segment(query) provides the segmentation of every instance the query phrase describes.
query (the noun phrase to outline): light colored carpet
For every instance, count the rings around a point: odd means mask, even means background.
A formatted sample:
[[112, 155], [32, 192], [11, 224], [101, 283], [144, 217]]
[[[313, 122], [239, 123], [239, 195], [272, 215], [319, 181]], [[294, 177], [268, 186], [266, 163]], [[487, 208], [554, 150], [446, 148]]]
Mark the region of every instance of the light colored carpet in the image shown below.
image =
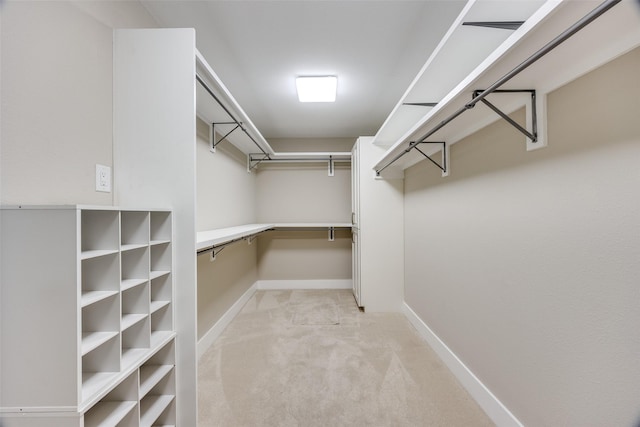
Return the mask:
[[489, 426], [493, 424], [421, 338], [402, 314], [360, 313], [350, 291], [258, 291], [212, 347], [204, 354], [199, 363], [198, 384], [199, 426], [251, 427], [261, 426]]

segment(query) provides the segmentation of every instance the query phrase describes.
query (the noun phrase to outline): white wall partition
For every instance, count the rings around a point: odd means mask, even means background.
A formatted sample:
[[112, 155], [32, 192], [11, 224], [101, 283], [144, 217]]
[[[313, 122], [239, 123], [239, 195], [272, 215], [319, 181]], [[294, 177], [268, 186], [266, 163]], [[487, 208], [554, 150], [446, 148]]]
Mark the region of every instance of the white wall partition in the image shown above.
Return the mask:
[[[640, 378], [640, 353], [638, 287], [640, 240], [638, 231], [640, 174], [640, 127], [636, 112], [640, 111], [640, 88], [637, 84], [637, 71], [640, 67], [640, 48], [635, 50], [548, 95], [548, 148], [527, 153], [516, 131], [503, 121], [492, 125], [457, 143], [451, 150], [452, 175], [442, 179], [440, 170], [425, 161], [405, 170], [405, 302], [459, 360], [447, 359], [457, 371], [461, 362], [515, 415], [517, 421], [534, 426], [577, 425], [636, 425], [640, 419], [637, 402], [640, 384], [631, 378]], [[515, 119], [524, 120], [521, 110]], [[487, 396], [474, 396], [480, 401]]]
[[172, 208], [174, 213], [174, 236], [176, 303], [176, 348], [177, 412], [180, 425], [196, 425], [196, 269], [195, 246], [196, 218], [195, 151], [196, 129], [195, 92], [195, 32], [191, 29], [163, 29], [159, 30], [117, 30], [114, 34], [114, 181], [116, 202], [123, 205], [140, 204], [166, 206]]

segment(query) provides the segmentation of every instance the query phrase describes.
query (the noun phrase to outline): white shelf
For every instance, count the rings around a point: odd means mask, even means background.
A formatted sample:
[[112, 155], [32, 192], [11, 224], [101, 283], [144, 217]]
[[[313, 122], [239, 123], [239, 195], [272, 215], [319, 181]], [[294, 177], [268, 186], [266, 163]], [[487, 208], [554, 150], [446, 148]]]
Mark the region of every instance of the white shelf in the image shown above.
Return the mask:
[[112, 250], [90, 250], [82, 251], [81, 256], [81, 260], [89, 259], [91, 258], [95, 258], [107, 255], [115, 254], [119, 252], [116, 248]]
[[123, 370], [131, 369], [140, 363], [146, 357], [150, 354], [150, 350], [147, 348], [124, 348], [122, 352], [122, 360], [121, 362]]
[[146, 314], [124, 314], [122, 317], [121, 330], [124, 331], [131, 327], [132, 326], [148, 317], [148, 315]]
[[151, 427], [162, 413], [171, 403], [174, 400], [175, 396], [171, 395], [161, 395], [157, 396], [146, 396], [141, 402], [141, 408], [140, 427]]
[[305, 161], [328, 160], [330, 156], [335, 161], [351, 161], [351, 152], [277, 152], [271, 155], [271, 159], [275, 161], [282, 160], [286, 161], [297, 160]]
[[92, 304], [113, 296], [118, 295], [119, 291], [86, 291], [82, 293], [81, 300], [81, 307], [86, 307]]
[[112, 332], [83, 332], [82, 334], [81, 355], [83, 356], [95, 349], [109, 340], [117, 336], [119, 332]]
[[104, 402], [100, 402], [92, 408], [90, 414], [85, 417], [85, 427], [112, 427], [117, 426], [119, 422], [123, 420], [137, 405], [136, 401], [108, 401]]
[[349, 223], [275, 223], [272, 227], [279, 229], [297, 229], [320, 228], [351, 228], [353, 224]]
[[203, 250], [235, 240], [251, 236], [270, 229], [277, 228], [297, 229], [320, 228], [351, 228], [352, 223], [334, 223], [327, 222], [323, 223], [280, 223], [258, 224], [250, 224], [218, 229], [197, 232], [196, 245], [196, 251]]
[[161, 239], [159, 240], [151, 240], [149, 244], [150, 244], [150, 246], [160, 245], [162, 244], [166, 244], [170, 243], [170, 240], [166, 239]]
[[150, 308], [150, 313], [152, 314], [164, 307], [170, 304], [170, 301], [164, 300], [158, 300], [156, 301], [151, 301]]
[[143, 365], [140, 369], [140, 381], [139, 398], [142, 399], [152, 390], [154, 386], [158, 384], [174, 367], [173, 365]]
[[[269, 154], [274, 154], [273, 150], [266, 140], [252, 122], [244, 111], [201, 54], [196, 50], [196, 72], [215, 95], [243, 126], [264, 151]], [[200, 83], [196, 82], [196, 106], [197, 114], [206, 124], [219, 123], [227, 123], [233, 120], [203, 87]], [[240, 129], [237, 129], [225, 138], [244, 153], [260, 153], [261, 151], [251, 139]], [[225, 134], [235, 127], [235, 123], [225, 125], [216, 125], [216, 129], [220, 129], [220, 133]]]
[[160, 331], [156, 330], [151, 332], [151, 341], [150, 339], [152, 349], [159, 348], [168, 342], [175, 336], [175, 332], [171, 331]]
[[150, 274], [150, 280], [151, 280], [170, 274], [171, 272], [167, 270], [161, 270], [157, 271], [151, 271]]
[[147, 283], [148, 279], [125, 279], [121, 281], [121, 285], [120, 287], [121, 291], [124, 291], [133, 288], [137, 286], [143, 285]]
[[117, 377], [119, 373], [115, 372], [83, 372], [82, 378], [81, 401], [86, 402], [95, 395], [99, 393], [109, 386]]
[[123, 252], [136, 249], [143, 248], [148, 246], [148, 244], [125, 244], [121, 245], [121, 252]]
[[250, 236], [272, 228], [273, 224], [249, 224], [245, 225], [197, 232], [196, 243], [196, 249], [197, 251], [228, 242], [237, 239]]
[[[456, 22], [443, 42], [428, 61], [375, 137], [374, 143], [385, 146], [392, 145], [372, 168], [377, 170], [385, 166], [408, 147], [409, 142], [417, 140], [469, 102], [474, 90], [486, 89], [599, 5], [601, 1], [562, 2], [548, 0], [535, 11], [522, 9], [526, 22], [501, 42], [497, 40], [484, 46], [490, 52], [479, 59], [473, 69], [461, 75], [455, 72], [457, 63], [453, 53], [461, 50], [470, 39], [461, 35], [469, 34], [470, 28], [461, 26]], [[529, 67], [508, 81], [501, 89], [536, 89], [540, 108], [546, 94], [587, 72], [640, 45], [640, 17], [633, 2], [621, 2]], [[429, 141], [446, 141], [449, 146], [500, 118], [485, 105], [478, 105], [464, 113], [431, 137]], [[527, 104], [527, 95], [493, 94], [488, 99], [507, 115]], [[392, 176], [425, 158], [414, 150], [387, 168], [382, 176]], [[433, 80], [439, 83], [448, 79], [433, 79], [433, 73], [448, 69], [455, 78], [447, 83], [445, 93], [432, 92], [428, 82]], [[470, 8], [463, 11], [465, 21], [473, 14], [489, 14], [493, 7], [491, 2], [475, 2]], [[546, 111], [538, 111], [539, 147], [545, 144], [544, 128], [546, 124]], [[402, 102], [439, 102], [434, 108], [402, 106]], [[431, 155], [441, 150], [439, 145], [421, 147], [426, 154]], [[410, 108], [414, 112], [412, 117], [402, 117]], [[473, 36], [473, 46], [480, 42], [485, 43], [479, 38]], [[526, 2], [508, 2], [509, 4], [526, 6]], [[477, 29], [492, 32], [503, 30]], [[523, 134], [522, 143], [527, 142]]]

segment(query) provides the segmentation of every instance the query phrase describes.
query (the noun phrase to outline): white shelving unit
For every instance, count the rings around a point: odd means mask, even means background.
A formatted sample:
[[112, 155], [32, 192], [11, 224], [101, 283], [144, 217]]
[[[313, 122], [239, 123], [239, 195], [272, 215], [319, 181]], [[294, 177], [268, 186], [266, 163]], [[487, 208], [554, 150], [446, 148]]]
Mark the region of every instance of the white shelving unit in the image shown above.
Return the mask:
[[[167, 210], [126, 210], [109, 207], [75, 206], [2, 206], [2, 330], [1, 339], [2, 401], [1, 416], [4, 427], [50, 425], [64, 418], [69, 426], [126, 426], [153, 425], [141, 423], [141, 409], [145, 404], [138, 392], [139, 377], [145, 377], [144, 394], [161, 395], [166, 403], [144, 417], [152, 423], [161, 418], [163, 423], [175, 424], [174, 338], [172, 266], [172, 212]], [[148, 373], [162, 361], [161, 378]]]
[[354, 156], [352, 166], [352, 263], [353, 293], [359, 307], [372, 311], [401, 311], [403, 297], [404, 269], [403, 190], [402, 181], [375, 179], [369, 167], [385, 149], [372, 143], [373, 137], [359, 137], [353, 149]]
[[[374, 138], [374, 143], [389, 148], [372, 166], [377, 171], [383, 168], [382, 177], [394, 178], [403, 177], [403, 170], [426, 158], [414, 150], [389, 164], [408, 147], [410, 143], [419, 139], [472, 100], [474, 91], [489, 87], [601, 4], [602, 0], [568, 1], [556, 0], [512, 2], [498, 2], [501, 6], [496, 8], [496, 1], [472, 1], [468, 3], [441, 43], [428, 60]], [[523, 135], [522, 140], [528, 150], [544, 147], [546, 143], [546, 94], [587, 72], [640, 45], [640, 15], [634, 2], [622, 1], [507, 82], [499, 89], [532, 90], [537, 91], [537, 112], [538, 142], [534, 143]], [[429, 141], [446, 141], [448, 146], [501, 118], [485, 105], [476, 105], [431, 136]], [[531, 129], [531, 116], [530, 99], [526, 94], [489, 94], [489, 100], [507, 115], [526, 105], [527, 111], [527, 128]], [[498, 21], [510, 16], [509, 20], [526, 21], [515, 31], [467, 26], [461, 24], [467, 21]], [[443, 149], [439, 144], [420, 147], [429, 156]], [[416, 107], [404, 103], [437, 102], [434, 107]], [[482, 55], [466, 55], [465, 44]]]

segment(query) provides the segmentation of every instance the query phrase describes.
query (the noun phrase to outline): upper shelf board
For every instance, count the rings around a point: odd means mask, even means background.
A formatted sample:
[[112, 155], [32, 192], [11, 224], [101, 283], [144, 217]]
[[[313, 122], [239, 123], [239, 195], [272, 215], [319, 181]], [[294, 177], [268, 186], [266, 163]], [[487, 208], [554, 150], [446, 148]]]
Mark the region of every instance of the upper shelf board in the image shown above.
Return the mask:
[[514, 30], [488, 28], [462, 25], [466, 22], [526, 21], [537, 11], [545, 12], [556, 6], [559, 2], [549, 2], [543, 10], [544, 0], [526, 1], [482, 1], [470, 0], [466, 5], [381, 127], [374, 138], [373, 144], [390, 146], [412, 126], [428, 113], [431, 107], [404, 105], [414, 103], [441, 103], [449, 93], [503, 43], [514, 36]]
[[197, 115], [208, 124], [216, 123], [216, 130], [224, 136], [235, 127], [234, 117], [253, 138], [255, 142], [244, 132], [238, 128], [231, 133], [225, 138], [245, 154], [261, 152], [261, 150], [268, 154], [274, 154], [274, 151], [244, 111], [201, 54], [196, 50], [196, 73], [201, 78], [216, 97], [233, 116], [233, 118], [207, 91], [200, 83], [196, 82], [196, 105]]
[[[473, 91], [489, 87], [599, 5], [602, 1], [548, 1], [530, 16], [523, 25], [501, 44], [432, 108], [414, 107], [424, 109], [420, 118], [405, 122], [405, 131], [377, 162], [373, 168], [377, 170], [385, 166], [408, 147], [409, 143], [417, 140], [471, 100]], [[536, 89], [539, 98], [567, 83], [640, 45], [640, 7], [634, 2], [622, 1], [505, 84], [501, 89]], [[428, 141], [445, 141], [450, 145], [499, 119], [497, 115], [484, 105], [478, 104], [430, 137]], [[508, 114], [526, 105], [529, 96], [512, 94], [491, 94], [487, 99]], [[425, 158], [414, 150], [401, 158], [383, 172], [382, 176], [396, 176], [404, 170]], [[420, 148], [429, 156], [441, 149], [439, 145], [430, 144]], [[381, 130], [376, 138], [378, 143], [383, 142]], [[539, 122], [546, 117], [538, 117]], [[522, 135], [522, 143], [527, 139]]]

